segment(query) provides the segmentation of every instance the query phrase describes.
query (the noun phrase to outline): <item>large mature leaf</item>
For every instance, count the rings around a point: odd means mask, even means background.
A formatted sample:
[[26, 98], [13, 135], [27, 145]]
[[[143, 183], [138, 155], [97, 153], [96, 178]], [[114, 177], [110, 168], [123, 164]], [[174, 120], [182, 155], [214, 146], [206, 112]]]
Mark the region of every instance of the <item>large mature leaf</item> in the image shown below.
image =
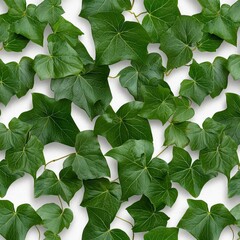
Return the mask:
[[144, 100], [144, 104], [142, 109], [140, 113], [140, 117], [141, 116], [148, 119], [159, 119], [164, 125], [167, 121], [173, 114], [175, 110], [175, 106], [174, 97], [170, 89], [168, 88], [162, 87], [160, 84], [158, 87], [144, 86], [142, 92], [142, 93]]
[[82, 9], [80, 15], [82, 17], [87, 19], [87, 18], [98, 13], [104, 12], [116, 12], [120, 13], [124, 11], [125, 10], [130, 10], [131, 8], [131, 4], [130, 0], [83, 0], [82, 3]]
[[240, 195], [240, 173], [239, 171], [229, 180], [228, 187], [228, 197], [232, 197], [238, 195]]
[[209, 210], [207, 205], [204, 201], [196, 200], [192, 200], [188, 200], [189, 207], [183, 217], [179, 222], [178, 227], [186, 230], [193, 235], [196, 239], [201, 240], [218, 240], [223, 229], [227, 226], [235, 223], [235, 219], [224, 205], [220, 204], [215, 205], [211, 207], [211, 210]]
[[61, 2], [61, 0], [44, 0], [38, 5], [35, 11], [36, 16], [39, 20], [41, 22], [47, 22], [51, 24], [54, 24], [64, 12], [63, 8], [60, 6]]
[[135, 60], [142, 61], [147, 55], [147, 46], [149, 41], [149, 37], [144, 29], [139, 23], [133, 22], [124, 22], [124, 16], [119, 13], [113, 12], [108, 13], [100, 13], [90, 17], [89, 18], [91, 24], [93, 36], [95, 42], [96, 50], [96, 60], [99, 65], [106, 65], [113, 64], [120, 61], [125, 60]]
[[14, 173], [10, 170], [7, 164], [6, 160], [2, 160], [0, 163], [0, 197], [2, 198], [6, 195], [7, 191], [11, 184], [24, 175], [22, 172], [18, 172]]
[[6, 150], [10, 148], [15, 146], [20, 143], [20, 142], [24, 144], [26, 142], [27, 136], [31, 128], [31, 125], [27, 124], [28, 123], [23, 122], [16, 118], [13, 118], [9, 123], [9, 129], [7, 128], [6, 127], [4, 124], [0, 123], [0, 150]]
[[126, 233], [119, 229], [112, 229], [111, 230], [110, 225], [113, 220], [113, 217], [106, 211], [96, 208], [88, 208], [87, 210], [89, 218], [89, 221], [86, 226], [83, 232], [82, 239], [83, 240], [130, 240], [130, 239]]
[[109, 151], [106, 155], [112, 157], [118, 161], [118, 166], [119, 178], [122, 189], [123, 194], [122, 199], [125, 200], [134, 195], [138, 195], [145, 194], [150, 200], [156, 208], [164, 203], [171, 206], [175, 202], [177, 195], [176, 189], [171, 188], [171, 183], [169, 180], [167, 175], [168, 169], [166, 162], [157, 158], [151, 159], [153, 151], [153, 147], [152, 143], [145, 140], [128, 140], [126, 143]]
[[144, 240], [178, 240], [178, 235], [179, 229], [177, 228], [170, 228], [162, 227], [158, 227], [145, 234], [144, 236]]
[[175, 147], [173, 149], [173, 158], [171, 162], [169, 163], [170, 177], [172, 181], [177, 182], [183, 187], [194, 197], [198, 197], [204, 185], [212, 178], [216, 176], [216, 174], [205, 174], [202, 168], [201, 163], [198, 159], [192, 163], [192, 159], [189, 153], [183, 149]]
[[205, 172], [209, 172], [216, 171], [220, 172], [224, 174], [228, 177], [230, 176], [230, 173], [233, 167], [237, 165], [239, 161], [237, 153], [237, 147], [238, 147], [234, 140], [230, 137], [224, 134], [220, 137], [219, 137], [218, 141], [204, 149], [200, 151], [199, 158], [202, 164], [202, 166]]
[[202, 30], [202, 24], [197, 20], [193, 17], [189, 16], [180, 16], [176, 20], [174, 25], [161, 37], [160, 45], [160, 49], [166, 54], [168, 58], [167, 69], [171, 69], [180, 67], [186, 64], [191, 61], [193, 54], [191, 48], [195, 46], [201, 39], [203, 35]]
[[44, 148], [43, 144], [39, 141], [37, 137], [33, 136], [30, 137], [30, 138], [26, 140], [26, 142], [21, 141], [16, 143], [13, 147], [7, 150], [5, 158], [10, 169], [14, 172], [22, 171], [31, 174], [35, 178], [37, 170], [41, 167], [41, 166], [45, 164], [45, 161], [43, 153], [43, 148]]
[[213, 86], [213, 82], [211, 78], [211, 75], [209, 75], [205, 68], [203, 64], [198, 64], [194, 59], [193, 62], [190, 67], [189, 76], [193, 79], [191, 80], [184, 80], [181, 84], [180, 92], [179, 92], [181, 96], [187, 97], [191, 99], [199, 105], [201, 105], [201, 104], [206, 96], [212, 92]]
[[84, 186], [85, 190], [82, 203], [81, 202], [81, 206], [88, 208], [95, 208], [104, 210], [108, 212], [110, 216], [115, 217], [115, 216], [119, 209], [120, 208], [121, 200], [122, 193], [120, 184], [119, 184], [115, 182], [111, 182], [107, 179], [103, 178], [101, 179], [97, 179], [84, 181]]
[[32, 207], [28, 204], [24, 204], [19, 206], [15, 211], [14, 206], [10, 201], [5, 200], [1, 200], [0, 203], [0, 233], [5, 239], [10, 240], [25, 240], [27, 233], [30, 229], [31, 228], [36, 225], [40, 225], [42, 222], [41, 218], [38, 215]]
[[186, 129], [186, 132], [187, 136], [190, 140], [190, 146], [192, 150], [201, 150], [210, 146], [216, 143], [220, 137], [225, 127], [221, 123], [217, 122], [210, 118], [208, 118], [202, 123], [203, 128], [199, 127], [199, 125], [193, 122], [189, 123]]
[[40, 22], [36, 16], [35, 12], [36, 10], [36, 6], [32, 4], [31, 4], [27, 6], [27, 8], [20, 14], [22, 14], [20, 18], [12, 24], [12, 30], [16, 33], [21, 35], [42, 46], [43, 44], [43, 33], [46, 26], [46, 23]]
[[131, 66], [127, 67], [120, 71], [119, 75], [120, 77], [119, 79], [122, 86], [128, 89], [129, 92], [133, 95], [136, 100], [142, 100], [142, 86], [157, 86], [158, 84], [163, 85], [164, 83], [167, 87], [168, 86], [168, 84], [161, 80], [164, 78], [164, 73], [165, 69], [162, 65], [162, 59], [160, 55], [156, 53], [150, 53], [147, 57], [144, 62], [131, 61]]
[[108, 66], [97, 66], [91, 65], [88, 70], [84, 73], [75, 76], [71, 76], [64, 78], [57, 79], [53, 79], [51, 83], [51, 87], [55, 94], [55, 100], [65, 99], [69, 99], [78, 106], [84, 109], [91, 119], [100, 114], [105, 110], [111, 101], [112, 97], [108, 82], [109, 69]]
[[85, 180], [98, 178], [110, 176], [110, 171], [107, 164], [106, 160], [103, 155], [101, 151], [99, 143], [96, 136], [93, 131], [87, 130], [89, 131], [84, 131], [79, 133], [76, 138], [75, 148], [77, 152], [69, 156], [66, 160], [64, 164], [65, 167], [72, 166], [73, 171], [76, 173], [79, 178]]
[[0, 59], [0, 73], [1, 71], [0, 78], [0, 102], [1, 102], [5, 105], [7, 105], [13, 95], [17, 92], [18, 88], [18, 82], [16, 78], [14, 77], [12, 72], [10, 68]]
[[53, 232], [51, 233], [57, 234], [61, 232], [64, 228], [69, 228], [70, 225], [73, 219], [73, 214], [71, 210], [67, 208], [68, 209], [62, 209], [57, 205], [54, 203], [49, 203], [51, 204], [46, 204], [41, 207], [37, 210], [38, 215], [40, 216], [43, 221], [43, 225], [47, 230]]
[[13, 62], [7, 64], [7, 65], [11, 70], [15, 79], [16, 79], [16, 84], [18, 87], [16, 94], [19, 98], [25, 95], [28, 91], [28, 90], [33, 88], [34, 83], [34, 79], [35, 73], [33, 69], [33, 61], [32, 59], [27, 57], [23, 57], [20, 61], [19, 63]]
[[166, 226], [169, 219], [169, 218], [165, 213], [161, 212], [158, 212], [165, 206], [163, 205], [159, 208], [156, 210], [149, 200], [148, 198], [143, 195], [143, 197], [137, 202], [136, 202], [127, 208], [127, 210], [129, 213], [133, 218], [135, 222], [133, 229], [134, 232], [142, 232], [149, 231], [157, 227], [162, 226]]
[[34, 189], [35, 197], [38, 197], [44, 195], [52, 195], [61, 196], [63, 200], [69, 203], [70, 201], [78, 190], [82, 187], [82, 181], [78, 179], [77, 175], [73, 172], [71, 167], [67, 167], [67, 168], [62, 169], [59, 174], [59, 179], [53, 171], [49, 170], [45, 170], [42, 175], [38, 177], [35, 181]]
[[226, 126], [225, 131], [225, 133], [235, 140], [237, 144], [240, 144], [240, 131], [238, 131], [238, 129], [240, 126], [240, 96], [236, 94], [232, 93], [227, 93], [226, 96], [227, 108], [224, 110], [216, 113], [213, 117], [214, 120]]
[[230, 56], [228, 60], [228, 69], [230, 72], [230, 73], [234, 79], [235, 80], [239, 80], [240, 78], [240, 55], [234, 54]]
[[24, 12], [26, 8], [26, 0], [4, 0], [5, 4], [6, 3], [10, 10], [12, 10], [19, 13]]
[[34, 69], [41, 80], [53, 78], [61, 78], [66, 77], [72, 75], [76, 75], [83, 71], [83, 65], [79, 55], [67, 42], [62, 40], [57, 34], [48, 36], [48, 47], [50, 55], [45, 55], [41, 54], [36, 56], [34, 60]]
[[32, 125], [31, 133], [37, 136], [41, 140], [44, 145], [53, 142], [59, 142], [70, 146], [74, 146], [76, 137], [79, 131], [71, 116], [71, 102], [67, 100], [63, 100], [57, 101], [42, 94], [37, 93], [33, 93], [32, 95], [33, 109], [27, 112], [22, 113], [19, 118], [20, 120], [28, 123]]
[[131, 102], [126, 104], [125, 104], [115, 113], [111, 107], [108, 108], [105, 114], [104, 114], [97, 119], [94, 130], [96, 134], [106, 137], [110, 144], [114, 147], [122, 145], [125, 142], [130, 139], [137, 139], [135, 140], [143, 139], [147, 140], [152, 141], [152, 135], [150, 125], [148, 121], [142, 117], [138, 116], [142, 108], [142, 103], [138, 102]]
[[153, 42], [159, 42], [161, 38], [161, 37], [169, 28], [169, 27], [175, 23], [176, 19], [180, 14], [180, 12], [178, 8], [178, 0], [173, 0], [169, 1], [163, 0], [144, 0], [144, 4], [148, 14], [144, 17], [143, 22], [143, 26], [146, 30], [151, 38], [152, 43]]

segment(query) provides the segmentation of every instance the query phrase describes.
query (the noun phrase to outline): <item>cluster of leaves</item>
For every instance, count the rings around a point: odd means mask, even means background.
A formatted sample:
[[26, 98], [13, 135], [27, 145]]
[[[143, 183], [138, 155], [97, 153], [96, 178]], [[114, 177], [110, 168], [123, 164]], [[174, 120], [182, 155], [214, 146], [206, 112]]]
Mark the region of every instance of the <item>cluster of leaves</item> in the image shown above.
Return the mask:
[[[198, 63], [193, 58], [193, 50], [213, 52], [217, 50], [224, 40], [233, 45], [237, 45], [237, 32], [240, 25], [240, 0], [231, 6], [226, 4], [221, 5], [219, 0], [198, 0], [203, 10], [198, 14], [191, 16], [185, 16], [180, 13], [177, 0], [144, 0], [145, 11], [142, 23], [125, 21], [122, 12], [131, 10], [134, 3], [129, 0], [83, 0], [80, 16], [89, 21], [96, 49], [96, 59], [93, 60], [79, 39], [82, 31], [62, 17], [63, 11], [60, 0], [44, 0], [37, 6], [32, 4], [28, 5], [25, 0], [3, 0], [8, 7], [8, 11], [0, 16], [0, 41], [5, 51], [21, 52], [30, 41], [43, 46], [43, 33], [48, 23], [53, 31], [48, 37], [49, 55], [37, 55], [34, 60], [24, 56], [19, 63], [13, 62], [5, 63], [0, 60], [0, 102], [6, 105], [15, 94], [19, 98], [23, 96], [33, 87], [35, 74], [42, 80], [51, 79], [51, 88], [54, 93], [54, 99], [39, 93], [32, 93], [32, 109], [11, 120], [8, 127], [0, 122], [0, 150], [5, 151], [5, 159], [0, 162], [0, 197], [4, 197], [12, 183], [27, 174], [32, 175], [34, 182], [34, 193], [36, 198], [46, 195], [58, 196], [61, 204], [49, 203], [35, 210], [28, 204], [21, 205], [15, 210], [14, 205], [6, 200], [0, 200], [0, 234], [7, 240], [24, 240], [29, 229], [34, 226], [41, 225], [45, 228], [45, 240], [60, 240], [59, 234], [65, 228], [69, 228], [73, 218], [72, 210], [63, 207], [62, 200], [69, 204], [76, 192], [84, 186], [84, 194], [81, 206], [86, 208], [89, 219], [82, 236], [82, 240], [129, 240], [129, 236], [120, 229], [111, 229], [111, 224], [116, 217], [122, 203], [135, 195], [140, 195], [141, 199], [127, 208], [134, 221], [132, 233], [145, 232], [144, 240], [177, 240], [179, 229], [185, 229], [198, 240], [217, 240], [225, 227], [231, 225], [240, 226], [240, 204], [230, 211], [222, 204], [213, 205], [210, 210], [204, 201], [188, 199], [189, 207], [176, 228], [167, 227], [168, 217], [162, 210], [167, 206], [171, 207], [177, 199], [178, 191], [171, 185], [175, 181], [195, 199], [199, 196], [204, 185], [220, 173], [225, 175], [229, 181], [228, 188], [229, 198], [240, 194], [240, 171], [230, 179], [231, 170], [239, 164], [237, 149], [240, 142], [240, 134], [238, 130], [240, 123], [240, 95], [227, 93], [227, 108], [204, 121], [202, 126], [190, 121], [194, 114], [192, 101], [200, 106], [207, 96], [215, 98], [227, 87], [229, 74], [236, 80], [240, 79], [240, 55], [231, 55], [228, 60], [218, 56], [212, 63], [206, 62]], [[131, 64], [118, 74], [121, 85], [129, 91], [135, 101], [124, 104], [116, 113], [110, 105], [112, 95], [108, 84], [109, 66], [123, 60], [131, 60]], [[44, 146], [53, 142], [58, 142], [75, 148], [75, 152], [65, 157], [62, 169], [58, 175], [53, 171], [47, 169], [47, 165], [57, 160], [46, 163], [43, 152]], [[158, 156], [153, 157], [153, 139], [149, 119], [159, 120], [164, 124], [168, 124], [164, 134], [166, 147], [173, 146], [172, 159], [169, 164]], [[191, 62], [189, 72], [190, 79], [182, 80], [178, 96], [174, 96], [168, 84], [164, 80], [164, 76], [174, 69], [185, 65]], [[71, 103], [83, 109], [91, 120], [97, 117], [94, 130], [80, 131], [71, 116]], [[98, 141], [97, 135], [104, 136], [113, 148], [105, 155], [117, 160], [119, 179], [110, 182], [111, 173]], [[167, 66], [163, 67], [161, 55], [147, 52], [148, 43], [160, 43], [160, 48], [168, 58]], [[189, 153], [183, 148], [187, 146], [199, 153], [198, 159], [193, 161]], [[38, 176], [37, 171], [44, 166], [43, 172]]]

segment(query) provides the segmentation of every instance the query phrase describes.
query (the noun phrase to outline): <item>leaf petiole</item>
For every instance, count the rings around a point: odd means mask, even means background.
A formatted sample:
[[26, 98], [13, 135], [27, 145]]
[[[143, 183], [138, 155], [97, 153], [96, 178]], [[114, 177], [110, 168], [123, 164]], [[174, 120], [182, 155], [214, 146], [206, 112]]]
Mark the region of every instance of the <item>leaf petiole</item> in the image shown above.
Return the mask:
[[118, 216], [115, 217], [129, 224], [133, 227], [134, 227], [132, 223], [129, 221], [122, 218]]
[[115, 75], [117, 76], [110, 76], [107, 78], [115, 79], [119, 77], [119, 74]]
[[38, 227], [36, 225], [35, 227], [38, 233], [38, 240], [41, 240], [41, 233]]
[[229, 227], [231, 231], [233, 236], [232, 240], [236, 239], [235, 238], [235, 235], [233, 230], [231, 226], [229, 226]]
[[59, 195], [58, 196], [58, 197], [62, 211], [64, 210], [62, 201]]
[[163, 150], [159, 152], [155, 158], [158, 158], [164, 151], [168, 149], [168, 146], [166, 146]]
[[44, 168], [45, 170], [47, 166], [52, 163], [59, 161], [68, 157], [73, 154], [75, 153], [71, 153], [69, 154], [64, 156], [50, 161], [47, 163], [46, 163]]

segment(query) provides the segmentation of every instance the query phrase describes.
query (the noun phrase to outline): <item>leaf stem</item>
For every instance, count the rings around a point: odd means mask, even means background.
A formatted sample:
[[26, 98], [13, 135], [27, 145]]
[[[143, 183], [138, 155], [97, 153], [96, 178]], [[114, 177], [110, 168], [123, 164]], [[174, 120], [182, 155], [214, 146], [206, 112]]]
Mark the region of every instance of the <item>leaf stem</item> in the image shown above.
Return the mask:
[[61, 199], [59, 195], [58, 196], [58, 197], [62, 211], [63, 211], [64, 207], [63, 209], [63, 204]]
[[131, 12], [132, 16], [133, 14], [138, 23], [140, 23], [136, 14], [130, 10], [129, 12], [130, 14]]
[[114, 182], [120, 179], [118, 178], [115, 179], [111, 182]]
[[47, 166], [52, 163], [59, 161], [68, 157], [73, 154], [75, 153], [71, 153], [71, 154], [66, 155], [62, 157], [52, 160], [45, 164], [44, 170], [45, 169], [46, 169]]
[[143, 12], [142, 12], [136, 15], [135, 13], [136, 17], [138, 17], [142, 15], [147, 13], [147, 11]]
[[236, 239], [235, 238], [235, 235], [233, 230], [231, 226], [229, 226], [230, 229], [233, 235], [233, 236], [232, 240]]
[[135, 0], [132, 1], [131, 10], [134, 6], [135, 2]]
[[38, 240], [41, 240], [41, 233], [38, 227], [36, 225], [35, 227], [38, 233]]
[[119, 77], [119, 74], [115, 75], [117, 76], [110, 76], [107, 78], [115, 79]]
[[168, 146], [166, 146], [163, 150], [159, 152], [155, 158], [158, 158], [167, 148], [168, 150]]
[[129, 224], [133, 227], [134, 227], [132, 223], [129, 221], [122, 218], [118, 216], [115, 217]]
[[166, 72], [166, 76], [169, 76], [173, 70], [174, 69], [170, 69], [170, 70]]

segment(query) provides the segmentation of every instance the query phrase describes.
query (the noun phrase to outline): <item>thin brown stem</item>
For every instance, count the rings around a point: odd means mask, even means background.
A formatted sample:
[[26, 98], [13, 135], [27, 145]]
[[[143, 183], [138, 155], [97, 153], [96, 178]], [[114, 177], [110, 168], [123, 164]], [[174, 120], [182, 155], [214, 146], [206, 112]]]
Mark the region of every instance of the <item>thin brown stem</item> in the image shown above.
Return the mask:
[[41, 233], [38, 227], [36, 225], [35, 227], [38, 233], [38, 240], [41, 240]]
[[147, 13], [147, 11], [143, 12], [142, 12], [136, 15], [135, 13], [136, 17], [138, 17], [142, 15]]
[[155, 158], [158, 158], [167, 148], [168, 150], [168, 146], [167, 146], [160, 152], [159, 152]]
[[169, 76], [173, 70], [172, 68], [171, 71], [170, 69], [167, 73], [166, 71], [166, 76]]
[[120, 179], [118, 178], [115, 179], [111, 182], [114, 182]]
[[139, 23], [139, 20], [137, 16], [134, 12], [130, 11], [128, 12], [131, 13], [133, 16], [134, 14], [134, 16], [138, 23]]
[[134, 6], [135, 2], [135, 0], [132, 1], [131, 10]]
[[233, 236], [232, 240], [236, 239], [235, 238], [234, 230], [233, 230], [231, 226], [229, 226], [229, 227], [231, 231]]
[[73, 154], [75, 153], [71, 153], [71, 154], [66, 155], [62, 157], [52, 160], [45, 164], [44, 170], [45, 169], [46, 169], [47, 166], [52, 163], [59, 161], [68, 157]]
[[64, 209], [63, 206], [62, 200], [61, 199], [59, 195], [58, 196], [58, 197], [62, 211]]
[[118, 216], [115, 217], [129, 224], [133, 227], [134, 227], [132, 223], [127, 220], [124, 219]]

